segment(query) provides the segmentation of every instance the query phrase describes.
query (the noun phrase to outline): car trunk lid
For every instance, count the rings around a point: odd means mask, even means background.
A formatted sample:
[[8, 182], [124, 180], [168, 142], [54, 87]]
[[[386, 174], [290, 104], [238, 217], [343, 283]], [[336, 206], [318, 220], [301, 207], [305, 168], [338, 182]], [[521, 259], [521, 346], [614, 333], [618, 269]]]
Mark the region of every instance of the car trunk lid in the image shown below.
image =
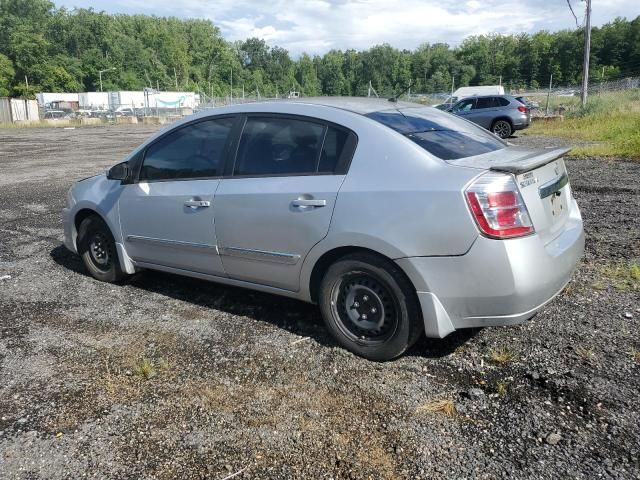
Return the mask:
[[536, 150], [511, 147], [475, 157], [449, 161], [450, 164], [506, 173], [513, 175], [536, 232], [541, 238], [545, 244], [551, 242], [561, 233], [568, 219], [572, 196], [570, 189], [566, 167], [563, 157], [570, 149]]

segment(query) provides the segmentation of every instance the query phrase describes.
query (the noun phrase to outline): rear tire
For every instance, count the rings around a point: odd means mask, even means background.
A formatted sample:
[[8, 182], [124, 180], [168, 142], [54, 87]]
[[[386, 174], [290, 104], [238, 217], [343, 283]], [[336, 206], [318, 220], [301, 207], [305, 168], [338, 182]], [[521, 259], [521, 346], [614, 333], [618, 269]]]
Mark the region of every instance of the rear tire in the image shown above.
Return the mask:
[[386, 361], [400, 356], [417, 341], [423, 331], [423, 321], [415, 289], [397, 265], [390, 261], [373, 254], [365, 253], [355, 253], [343, 257], [330, 266], [321, 282], [319, 294], [319, 304], [326, 326], [340, 345], [358, 355], [374, 361]]
[[127, 276], [121, 269], [114, 239], [112, 234], [105, 222], [99, 216], [89, 216], [82, 221], [78, 230], [78, 251], [82, 259], [84, 264], [91, 276], [100, 281], [112, 283], [120, 281]]
[[491, 131], [498, 136], [503, 139], [509, 138], [513, 134], [513, 129], [511, 124], [508, 120], [500, 119], [495, 121], [492, 126]]

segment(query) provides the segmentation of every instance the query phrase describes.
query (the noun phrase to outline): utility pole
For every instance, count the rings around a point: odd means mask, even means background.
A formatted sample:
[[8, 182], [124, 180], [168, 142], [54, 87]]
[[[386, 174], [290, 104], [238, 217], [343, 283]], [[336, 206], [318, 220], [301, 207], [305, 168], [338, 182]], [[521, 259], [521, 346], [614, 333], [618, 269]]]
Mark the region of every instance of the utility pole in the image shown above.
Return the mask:
[[102, 73], [110, 71], [114, 71], [117, 69], [114, 67], [106, 69], [102, 70], [99, 70], [99, 79], [100, 89], [101, 93], [103, 91], [102, 78]]
[[231, 104], [233, 101], [233, 70], [231, 65], [230, 85], [230, 98]]
[[451, 97], [453, 97], [454, 91], [455, 79], [456, 78], [452, 76], [452, 80], [451, 93]]
[[589, 72], [590, 43], [591, 39], [591, 0], [586, 0], [586, 16], [585, 33], [584, 56], [583, 73], [582, 98], [582, 106], [585, 107], [587, 103], [588, 90]]
[[550, 78], [549, 87], [548, 92], [546, 106], [546, 114], [548, 117], [549, 113], [549, 104], [551, 91], [552, 87], [552, 82], [553, 76], [551, 73]]

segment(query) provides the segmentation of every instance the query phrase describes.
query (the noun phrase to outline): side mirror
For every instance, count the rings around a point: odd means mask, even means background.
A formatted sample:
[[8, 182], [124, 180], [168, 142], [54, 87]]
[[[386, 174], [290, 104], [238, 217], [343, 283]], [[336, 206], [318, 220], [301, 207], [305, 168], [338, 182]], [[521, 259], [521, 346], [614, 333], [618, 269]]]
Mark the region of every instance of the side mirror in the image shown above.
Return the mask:
[[122, 162], [110, 168], [107, 172], [107, 178], [111, 180], [119, 180], [125, 182], [130, 179], [131, 171], [128, 162]]

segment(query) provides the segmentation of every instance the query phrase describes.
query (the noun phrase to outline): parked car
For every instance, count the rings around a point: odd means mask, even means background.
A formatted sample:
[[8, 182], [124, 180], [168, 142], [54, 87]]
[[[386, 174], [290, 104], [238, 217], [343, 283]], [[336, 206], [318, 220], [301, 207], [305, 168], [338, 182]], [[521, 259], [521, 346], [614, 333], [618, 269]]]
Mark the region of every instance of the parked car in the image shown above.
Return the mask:
[[486, 85], [484, 86], [476, 86], [460, 87], [449, 97], [441, 104], [434, 106], [437, 108], [443, 110], [447, 110], [454, 104], [461, 99], [473, 96], [490, 95], [505, 95], [504, 87], [501, 85]]
[[47, 110], [44, 115], [44, 119], [62, 119], [69, 118], [67, 112], [60, 110]]
[[514, 131], [526, 128], [531, 124], [531, 115], [530, 108], [519, 101], [514, 97], [507, 95], [491, 95], [489, 96], [478, 96], [466, 98], [459, 101], [450, 108], [447, 111], [464, 118], [481, 126], [489, 130], [503, 139], [511, 136]]
[[318, 303], [327, 327], [340, 345], [368, 359], [389, 360], [405, 352], [422, 334], [439, 339], [460, 328], [515, 324], [530, 318], [564, 288], [583, 252], [584, 239], [581, 216], [570, 189], [563, 157], [567, 150], [534, 150], [512, 147], [474, 124], [429, 107], [379, 99], [309, 99], [235, 105], [210, 110], [179, 121], [151, 137], [108, 172], [80, 181], [70, 188], [63, 213], [66, 247], [80, 255], [89, 273], [100, 281], [117, 282], [141, 269], [160, 270]]

